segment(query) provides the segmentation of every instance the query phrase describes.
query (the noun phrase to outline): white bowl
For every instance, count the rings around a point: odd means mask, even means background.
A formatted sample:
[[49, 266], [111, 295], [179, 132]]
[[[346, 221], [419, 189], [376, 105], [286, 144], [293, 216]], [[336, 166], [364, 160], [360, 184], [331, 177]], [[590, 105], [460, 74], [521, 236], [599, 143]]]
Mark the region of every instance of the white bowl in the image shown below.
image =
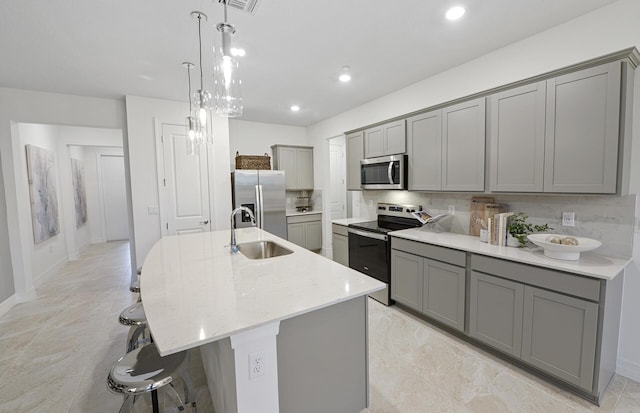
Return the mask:
[[580, 256], [580, 252], [589, 251], [597, 248], [601, 246], [601, 242], [590, 238], [570, 236], [578, 241], [578, 245], [568, 245], [552, 243], [547, 240], [551, 237], [558, 237], [563, 238], [568, 236], [566, 235], [540, 233], [542, 234], [533, 234], [526, 236], [530, 241], [544, 249], [544, 255], [551, 258], [563, 260], [578, 260]]

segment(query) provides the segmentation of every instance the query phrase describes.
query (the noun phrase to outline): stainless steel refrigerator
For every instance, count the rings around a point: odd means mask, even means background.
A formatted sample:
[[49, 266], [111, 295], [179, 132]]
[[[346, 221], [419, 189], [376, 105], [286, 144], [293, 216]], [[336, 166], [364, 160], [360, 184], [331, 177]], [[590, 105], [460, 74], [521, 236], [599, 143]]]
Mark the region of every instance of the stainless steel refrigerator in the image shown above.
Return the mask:
[[[279, 237], [287, 239], [285, 181], [285, 172], [280, 170], [236, 170], [232, 175], [232, 202], [234, 208], [245, 206], [252, 210], [255, 214], [257, 226]], [[237, 228], [247, 227], [251, 226], [251, 221], [249, 216], [245, 211], [235, 217]]]

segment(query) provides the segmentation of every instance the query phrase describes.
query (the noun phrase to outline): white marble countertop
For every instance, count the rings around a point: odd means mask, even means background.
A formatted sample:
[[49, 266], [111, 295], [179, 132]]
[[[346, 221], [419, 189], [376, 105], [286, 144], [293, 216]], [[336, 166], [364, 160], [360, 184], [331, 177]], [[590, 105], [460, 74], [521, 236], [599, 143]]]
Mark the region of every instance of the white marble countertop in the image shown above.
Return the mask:
[[322, 214], [322, 211], [320, 210], [312, 210], [304, 212], [299, 211], [295, 210], [287, 210], [286, 212], [286, 216], [294, 216], [305, 215], [318, 214]]
[[351, 224], [359, 223], [363, 222], [372, 221], [376, 220], [376, 218], [371, 218], [357, 217], [355, 218], [338, 219], [330, 221], [334, 224], [345, 226], [349, 226]]
[[164, 237], [154, 245], [144, 261], [141, 283], [142, 298], [149, 326], [159, 352], [163, 356], [211, 342], [269, 323], [286, 319], [355, 298], [384, 288], [385, 284], [257, 228], [237, 229], [237, 244], [259, 240], [273, 240], [294, 252], [292, 254], [263, 260], [250, 260], [241, 253], [231, 254], [228, 246], [230, 239], [230, 230]]
[[631, 262], [631, 259], [615, 258], [602, 256], [592, 252], [581, 253], [579, 261], [566, 261], [545, 257], [541, 247], [521, 248], [491, 245], [480, 241], [479, 237], [445, 232], [441, 233], [428, 232], [423, 229], [408, 229], [389, 233], [393, 237], [402, 238], [470, 252], [532, 265], [579, 274], [591, 277], [612, 280]]

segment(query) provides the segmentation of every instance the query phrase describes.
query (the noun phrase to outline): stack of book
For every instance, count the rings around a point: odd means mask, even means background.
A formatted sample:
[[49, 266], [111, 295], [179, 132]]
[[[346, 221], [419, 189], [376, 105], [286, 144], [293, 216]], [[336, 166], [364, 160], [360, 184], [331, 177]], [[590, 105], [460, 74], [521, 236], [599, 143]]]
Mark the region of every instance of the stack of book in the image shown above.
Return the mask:
[[508, 220], [510, 216], [515, 214], [512, 212], [505, 212], [496, 214], [489, 218], [487, 223], [488, 237], [488, 242], [493, 245], [504, 246], [506, 245], [507, 230]]

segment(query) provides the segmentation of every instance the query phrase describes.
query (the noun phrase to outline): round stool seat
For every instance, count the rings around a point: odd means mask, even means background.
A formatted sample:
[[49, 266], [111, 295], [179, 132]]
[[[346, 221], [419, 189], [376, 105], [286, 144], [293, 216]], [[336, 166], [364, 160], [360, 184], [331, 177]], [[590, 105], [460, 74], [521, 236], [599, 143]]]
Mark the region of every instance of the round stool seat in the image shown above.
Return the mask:
[[130, 292], [135, 293], [140, 293], [140, 281], [141, 280], [137, 279], [130, 284]]
[[126, 326], [135, 326], [140, 325], [146, 323], [146, 316], [142, 302], [138, 302], [124, 309], [121, 313], [119, 317], [119, 322]]
[[117, 361], [111, 369], [108, 376], [108, 387], [112, 392], [127, 395], [134, 395], [154, 391], [170, 383], [185, 372], [187, 365], [186, 351], [162, 357], [161, 358], [154, 344], [149, 344], [131, 351]]

